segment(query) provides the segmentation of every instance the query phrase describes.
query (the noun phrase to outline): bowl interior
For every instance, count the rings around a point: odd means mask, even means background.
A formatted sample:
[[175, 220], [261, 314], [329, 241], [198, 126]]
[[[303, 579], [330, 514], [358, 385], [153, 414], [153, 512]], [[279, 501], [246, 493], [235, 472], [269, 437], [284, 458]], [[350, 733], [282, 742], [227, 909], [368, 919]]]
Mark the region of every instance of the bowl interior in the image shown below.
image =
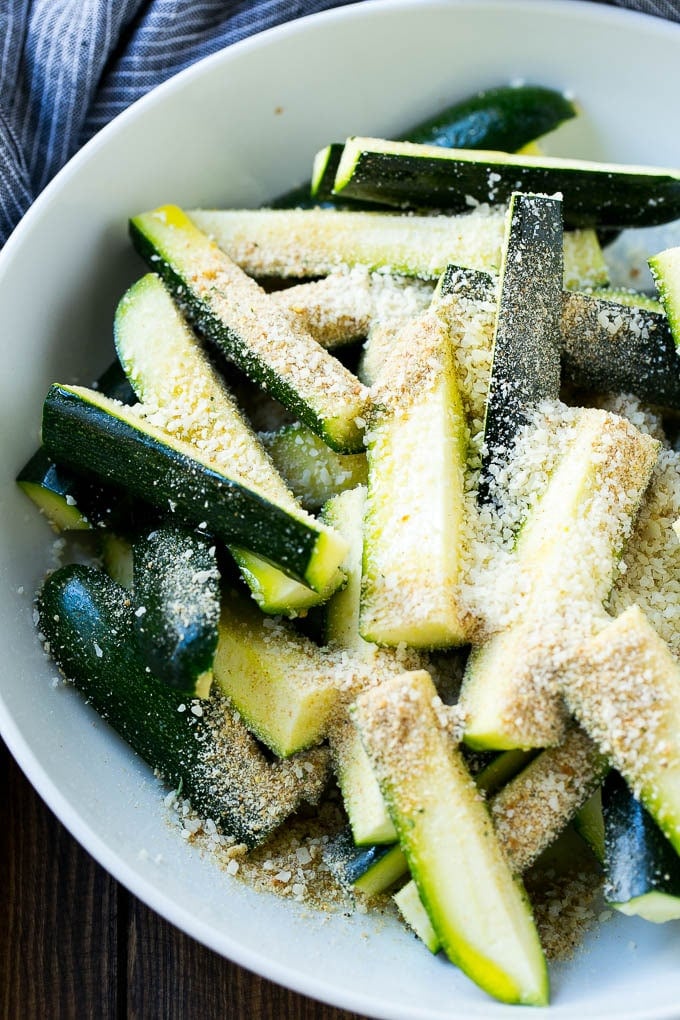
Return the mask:
[[[168, 821], [161, 790], [152, 775], [70, 689], [53, 685], [54, 673], [34, 635], [32, 597], [47, 567], [55, 563], [54, 537], [12, 482], [38, 441], [41, 402], [51, 381], [90, 381], [112, 360], [112, 316], [118, 297], [143, 268], [127, 244], [127, 216], [167, 201], [193, 206], [253, 206], [307, 177], [313, 154], [322, 145], [350, 134], [392, 134], [473, 90], [521, 78], [573, 91], [583, 108], [582, 118], [564, 128], [551, 144], [566, 154], [680, 166], [680, 138], [673, 128], [680, 77], [680, 28], [664, 22], [581, 2], [376, 0], [293, 23], [233, 47], [188, 70], [131, 109], [90, 143], [44, 192], [0, 255], [0, 305], [4, 366], [1, 374], [0, 497], [0, 626], [4, 649], [0, 694], [1, 733], [33, 783], [77, 838], [111, 871], [149, 904], [209, 946], [284, 984], [358, 1012], [392, 1018], [496, 1017], [509, 1010], [488, 1000], [451, 966], [431, 957], [388, 916], [329, 917], [246, 889], [181, 840]], [[680, 1000], [680, 933], [676, 924], [657, 927], [615, 916], [590, 937], [572, 962], [553, 968], [553, 1015], [591, 1017], [674, 1017]]]

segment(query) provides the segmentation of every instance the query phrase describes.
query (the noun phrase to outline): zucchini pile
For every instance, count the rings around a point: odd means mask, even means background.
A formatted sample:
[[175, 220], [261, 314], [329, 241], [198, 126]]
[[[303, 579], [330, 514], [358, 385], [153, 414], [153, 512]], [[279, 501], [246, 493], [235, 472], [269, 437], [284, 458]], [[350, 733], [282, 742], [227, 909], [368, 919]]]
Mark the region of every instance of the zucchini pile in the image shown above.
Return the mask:
[[660, 297], [610, 290], [599, 234], [680, 217], [680, 171], [545, 157], [535, 139], [577, 113], [573, 104], [554, 90], [524, 85], [489, 89], [450, 108], [395, 140], [360, 138], [330, 143], [314, 161], [311, 183], [258, 210], [183, 210], [171, 204], [132, 216], [130, 239], [149, 270], [122, 296], [113, 325], [116, 359], [93, 388], [55, 382], [44, 400], [41, 445], [17, 481], [57, 530], [92, 534], [93, 564], [69, 563], [50, 573], [38, 597], [39, 630], [59, 670], [152, 768], [235, 843], [259, 847], [303, 804], [317, 804], [333, 779], [345, 805], [347, 828], [328, 841], [326, 863], [341, 885], [369, 897], [392, 891], [406, 921], [431, 952], [442, 952], [478, 986], [502, 1002], [544, 1006], [550, 998], [547, 964], [522, 876], [572, 823], [602, 864], [608, 903], [656, 922], [680, 917], [680, 594], [680, 456], [674, 449], [680, 400], [680, 248], [650, 259]]

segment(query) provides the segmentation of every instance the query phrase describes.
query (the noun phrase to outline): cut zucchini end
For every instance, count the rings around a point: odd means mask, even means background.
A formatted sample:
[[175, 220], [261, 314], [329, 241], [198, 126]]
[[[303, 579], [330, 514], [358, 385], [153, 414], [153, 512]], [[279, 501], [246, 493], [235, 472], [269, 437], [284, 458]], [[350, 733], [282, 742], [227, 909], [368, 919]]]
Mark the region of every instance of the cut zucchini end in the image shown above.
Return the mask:
[[549, 976], [545, 959], [540, 953], [534, 954], [534, 959], [526, 961], [532, 973], [521, 985], [504, 970], [469, 946], [448, 944], [442, 939], [442, 947], [451, 961], [458, 966], [482, 989], [498, 1001], [511, 1005], [545, 1006], [549, 1004], [550, 996]]
[[351, 412], [335, 418], [325, 418], [320, 422], [316, 431], [332, 451], [341, 454], [355, 454], [364, 452], [364, 444], [363, 437], [364, 433], [363, 416], [366, 411], [366, 402], [362, 401], [356, 405], [354, 417]]
[[201, 699], [207, 699], [210, 695], [213, 679], [213, 671], [210, 669], [197, 676], [194, 687], [194, 697]]
[[414, 621], [412, 629], [400, 621], [393, 629], [386, 624], [361, 627], [360, 636], [367, 642], [385, 647], [396, 648], [407, 644], [410, 648], [426, 651], [444, 650], [462, 646], [468, 643], [469, 637], [455, 613], [449, 618], [435, 619], [430, 617], [427, 621]]
[[[311, 608], [320, 604], [328, 597], [325, 593], [320, 593], [287, 576], [280, 570], [261, 557], [244, 549], [230, 546], [230, 551], [244, 578], [255, 601], [263, 613], [292, 617], [301, 615]], [[339, 579], [337, 586], [341, 583]]]
[[20, 480], [16, 484], [36, 506], [48, 521], [52, 527], [58, 531], [89, 530], [90, 524], [75, 504], [69, 504], [67, 495], [52, 491], [37, 483]]
[[347, 555], [349, 547], [347, 542], [335, 531], [330, 528], [322, 528], [319, 533], [314, 547], [314, 551], [305, 573], [305, 581], [313, 590], [321, 595], [323, 601], [339, 588], [345, 579], [341, 566]]
[[405, 922], [431, 953], [435, 955], [440, 951], [441, 947], [438, 937], [431, 923], [428, 915], [420, 899], [415, 881], [411, 880], [404, 885], [398, 892], [394, 894], [393, 898]]
[[628, 916], [638, 916], [652, 923], [665, 923], [669, 921], [680, 919], [680, 898], [660, 892], [650, 892], [623, 903], [607, 903], [611, 907]]
[[653, 277], [675, 341], [676, 348], [680, 348], [680, 246], [662, 251], [649, 259], [649, 265]]

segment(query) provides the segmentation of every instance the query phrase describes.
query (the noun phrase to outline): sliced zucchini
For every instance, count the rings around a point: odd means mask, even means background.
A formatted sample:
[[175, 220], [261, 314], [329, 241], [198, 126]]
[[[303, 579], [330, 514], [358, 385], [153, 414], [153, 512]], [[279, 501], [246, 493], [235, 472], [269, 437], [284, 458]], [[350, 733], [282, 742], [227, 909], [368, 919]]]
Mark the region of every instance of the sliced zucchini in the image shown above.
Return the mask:
[[295, 423], [270, 433], [260, 433], [260, 439], [276, 467], [297, 499], [309, 510], [319, 510], [332, 496], [365, 483], [367, 479], [367, 464], [365, 454], [337, 454], [305, 426]]
[[628, 392], [651, 404], [672, 408], [680, 408], [680, 360], [668, 321], [662, 313], [639, 306], [632, 306], [608, 299], [575, 292], [563, 294], [561, 327], [562, 339], [562, 362], [565, 379], [576, 386], [598, 392]]
[[490, 804], [491, 816], [498, 836], [513, 869], [518, 873], [525, 872], [552, 843], [600, 785], [609, 765], [598, 748], [582, 729], [575, 727], [570, 729], [561, 745], [543, 751], [537, 755], [494, 796]]
[[515, 155], [492, 151], [474, 151], [370, 138], [355, 137], [347, 140], [337, 171], [333, 195], [401, 207], [464, 210], [471, 197], [478, 202], [503, 203], [516, 191], [546, 194], [562, 193], [564, 201], [564, 223], [571, 226], [635, 227], [664, 223], [680, 217], [680, 172], [673, 169], [612, 164], [544, 156]]
[[[618, 391], [633, 394], [649, 403], [669, 408], [680, 408], [680, 377], [676, 347], [666, 318], [656, 301], [632, 292], [613, 289], [603, 289], [587, 293], [564, 291], [562, 297], [560, 328], [562, 377], [575, 387], [601, 393]], [[453, 313], [447, 312], [459, 339], [457, 357], [472, 359], [476, 388], [478, 376], [486, 371], [486, 350], [490, 347], [488, 305], [495, 295], [496, 279], [493, 275], [450, 266], [442, 276], [438, 289], [441, 297], [453, 305]]]
[[516, 151], [558, 127], [561, 123], [576, 116], [577, 110], [573, 102], [561, 92], [545, 87], [523, 83], [483, 90], [445, 109], [440, 113], [409, 130], [403, 137], [411, 142], [455, 148]]
[[111, 579], [132, 593], [134, 581], [134, 571], [132, 545], [129, 539], [110, 531], [103, 531], [100, 537], [99, 544], [103, 568]]
[[338, 682], [333, 663], [316, 645], [279, 621], [263, 616], [256, 607], [234, 591], [227, 591], [223, 599], [218, 645], [213, 664], [215, 682], [234, 705], [250, 730], [278, 756], [287, 757], [295, 752], [318, 743], [324, 738], [338, 699]]
[[680, 919], [680, 861], [677, 853], [644, 808], [630, 791], [624, 780], [612, 769], [605, 781], [602, 793], [602, 808], [604, 829], [605, 871], [604, 897], [608, 904], [627, 915], [636, 915], [657, 923]]
[[[482, 207], [457, 216], [404, 216], [380, 212], [353, 212], [325, 209], [299, 210], [191, 210], [189, 215], [199, 228], [214, 238], [219, 247], [250, 275], [258, 277], [290, 277], [301, 278], [323, 276], [351, 266], [363, 266], [370, 270], [426, 279], [437, 279], [450, 263], [487, 271], [497, 271], [500, 264], [504, 211]], [[608, 280], [606, 265], [596, 234], [591, 229], [565, 233], [565, 285], [586, 287], [605, 284]]]
[[61, 468], [51, 459], [44, 449], [40, 447], [17, 475], [17, 484], [57, 531], [88, 530], [91, 526], [87, 514], [93, 485], [67, 468]]
[[132, 239], [138, 251], [160, 275], [177, 298], [190, 321], [250, 378], [264, 388], [338, 452], [354, 452], [362, 448], [362, 418], [369, 395], [356, 378], [307, 334], [291, 325], [289, 317], [281, 312], [260, 287], [198, 229], [185, 213], [175, 206], [166, 206], [132, 218], [130, 226]]
[[474, 777], [477, 787], [488, 798], [493, 796], [529, 764], [532, 759], [536, 756], [537, 752], [518, 749], [513, 749], [494, 755], [491, 761], [480, 770]]
[[[363, 537], [363, 522], [366, 504], [366, 489], [362, 486], [331, 499], [324, 508], [323, 517], [348, 543], [349, 550], [343, 565], [346, 581], [345, 586], [331, 597], [325, 608], [325, 639], [330, 647], [344, 650], [367, 665], [371, 673], [388, 670], [400, 672], [403, 668], [394, 650], [381, 648], [363, 640], [359, 632]], [[388, 812], [370, 761], [354, 723], [346, 710], [337, 712], [329, 731], [329, 742], [333, 767], [351, 827], [355, 844], [359, 846], [389, 843], [396, 841], [396, 832]]]
[[[512, 870], [517, 874], [526, 871], [557, 838], [594, 787], [599, 786], [606, 764], [596, 747], [580, 729], [574, 727], [560, 747], [539, 753], [510, 751], [500, 755], [496, 759], [510, 775], [509, 781], [490, 800], [489, 807], [496, 834]], [[416, 923], [426, 913], [417, 895], [416, 883], [411, 880], [401, 893], [410, 909], [406, 920], [421, 934]], [[494, 762], [475, 777], [476, 788], [488, 792], [495, 789], [488, 783], [488, 778], [504, 780], [488, 773]], [[429, 933], [425, 927], [423, 937]]]
[[497, 267], [502, 230], [502, 214], [481, 209], [458, 216], [404, 216], [382, 213], [316, 209], [310, 210], [192, 210], [188, 213], [198, 227], [215, 239], [216, 243], [248, 273], [258, 277], [296, 277], [323, 276], [350, 266], [362, 265], [370, 270], [431, 279], [436, 279], [450, 261], [490, 270]]
[[613, 582], [619, 558], [658, 456], [659, 444], [620, 417], [594, 409], [581, 410], [573, 438], [537, 504], [525, 522], [516, 544], [515, 555], [522, 593], [513, 622], [473, 650], [467, 664], [460, 702], [466, 719], [465, 742], [477, 749], [527, 748], [556, 745], [564, 738], [566, 714], [555, 688], [555, 678], [580, 636], [579, 627], [594, 625]]
[[440, 940], [432, 924], [418, 892], [418, 888], [415, 881], [411, 880], [404, 885], [401, 890], [394, 894], [393, 898], [405, 922], [432, 953], [437, 954], [441, 948]]
[[355, 845], [350, 828], [342, 830], [324, 846], [323, 858], [333, 875], [343, 887], [356, 889], [368, 897], [374, 897], [386, 890], [406, 874], [408, 870], [405, 857], [398, 844], [383, 846], [376, 845], [359, 848]]
[[[128, 527], [134, 513], [131, 503], [122, 493], [101, 485], [63, 465], [57, 464], [50, 458], [44, 448], [40, 448], [30, 459], [17, 476], [17, 484], [33, 502], [57, 531], [86, 530], [92, 527]], [[106, 395], [123, 403], [134, 403], [134, 394], [120, 364], [116, 360], [96, 381], [95, 388]]]
[[326, 202], [331, 199], [337, 170], [344, 146], [343, 143], [330, 143], [318, 152], [314, 157], [311, 180], [309, 186], [309, 193], [315, 204]]
[[548, 1000], [548, 981], [546, 965], [526, 896], [520, 882], [513, 876], [493, 830], [489, 814], [448, 733], [442, 729], [436, 710], [436, 691], [428, 674], [423, 671], [400, 675], [362, 694], [355, 703], [357, 721], [394, 821], [405, 856], [434, 929], [447, 956], [485, 990], [501, 1001], [540, 1005]]
[[50, 652], [62, 673], [78, 687], [93, 706], [171, 787], [180, 787], [196, 811], [217, 822], [226, 834], [251, 847], [263, 842], [303, 800], [316, 801], [326, 785], [327, 759], [320, 748], [290, 762], [269, 764], [250, 735], [222, 698], [194, 705], [149, 673], [136, 641], [133, 607], [128, 592], [99, 571], [79, 565], [68, 565], [53, 573], [44, 584], [39, 601], [40, 627], [49, 644]]
[[433, 648], [464, 644], [467, 638], [466, 622], [459, 598], [460, 569], [464, 530], [464, 475], [467, 447], [467, 430], [456, 378], [453, 357], [446, 328], [434, 311], [428, 311], [407, 325], [401, 333], [391, 362], [385, 367], [373, 391], [374, 405], [368, 417], [368, 497], [365, 519], [360, 628], [363, 638], [383, 645]]
[[[218, 469], [224, 471], [289, 514], [309, 523], [313, 523], [294, 498], [253, 431], [242, 415], [234, 399], [175, 306], [159, 278], [151, 273], [128, 290], [116, 310], [114, 332], [118, 355], [149, 418], [174, 437], [191, 444]], [[265, 612], [295, 614], [323, 601], [329, 591], [316, 592], [292, 579], [262, 558], [236, 546], [230, 549], [261, 609]], [[342, 581], [342, 576], [338, 570], [328, 586], [330, 591]]]
[[540, 402], [558, 400], [560, 388], [560, 322], [563, 274], [562, 199], [540, 195], [513, 194], [510, 200], [500, 273], [499, 290], [484, 427], [484, 447], [478, 497], [483, 501], [489, 498], [489, 478], [502, 465], [507, 464], [518, 432], [527, 422], [530, 413]]
[[590, 848], [596, 859], [600, 864], [604, 864], [605, 851], [604, 846], [604, 822], [602, 812], [602, 800], [601, 789], [598, 789], [586, 802], [573, 818], [573, 827], [578, 834]]
[[680, 666], [666, 644], [658, 635], [638, 606], [633, 605], [582, 646], [579, 654], [561, 679], [563, 693], [569, 708], [627, 783], [676, 850], [680, 854]]
[[[398, 138], [421, 144], [472, 149], [515, 151], [521, 149], [576, 115], [575, 105], [560, 92], [540, 86], [520, 84], [484, 90], [448, 107], [403, 133]], [[343, 144], [333, 143], [319, 152], [315, 158], [311, 186], [311, 194], [322, 201], [331, 198], [337, 169], [343, 150]]]
[[649, 265], [673, 336], [675, 340], [676, 347], [680, 347], [680, 247], [674, 247], [663, 251], [650, 258]]
[[360, 267], [348, 272], [334, 272], [323, 279], [281, 289], [270, 294], [270, 301], [287, 314], [294, 328], [306, 332], [325, 348], [334, 349], [354, 342], [365, 336], [369, 328], [373, 309], [372, 289], [370, 275]]
[[283, 510], [237, 480], [215, 469], [208, 458], [193, 446], [164, 432], [135, 410], [116, 403], [89, 389], [53, 385], [43, 407], [43, 441], [49, 455], [57, 461], [128, 490], [131, 494], [196, 526], [203, 523], [212, 534], [229, 544], [245, 545], [290, 575], [318, 591], [326, 591], [338, 577], [338, 568], [345, 552], [345, 544], [329, 530]]
[[147, 663], [155, 676], [175, 689], [193, 697], [206, 698], [211, 690], [213, 660], [217, 644], [220, 609], [220, 577], [211, 540], [188, 529], [170, 525], [162, 525], [152, 531], [146, 530], [133, 540], [133, 587], [136, 606], [135, 621], [138, 642]]

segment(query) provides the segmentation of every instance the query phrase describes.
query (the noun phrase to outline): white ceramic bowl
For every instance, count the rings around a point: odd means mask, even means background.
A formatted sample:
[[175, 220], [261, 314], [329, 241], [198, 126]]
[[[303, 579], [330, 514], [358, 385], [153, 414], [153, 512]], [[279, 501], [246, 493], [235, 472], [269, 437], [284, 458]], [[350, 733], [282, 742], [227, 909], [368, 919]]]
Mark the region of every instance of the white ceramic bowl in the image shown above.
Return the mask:
[[[315, 149], [351, 133], [393, 133], [478, 88], [521, 78], [572, 90], [583, 106], [583, 118], [565, 129], [561, 144], [575, 155], [605, 156], [631, 162], [680, 165], [677, 98], [680, 93], [680, 26], [574, 0], [542, 2], [498, 0], [375, 0], [297, 22], [236, 45], [184, 72], [130, 109], [89, 143], [38, 199], [0, 256], [0, 320], [2, 332], [0, 487], [0, 629], [3, 647], [0, 711], [1, 732], [28, 777], [71, 832], [107, 869], [156, 910], [213, 949], [280, 983], [357, 1012], [391, 1018], [509, 1017], [511, 1009], [491, 1002], [452, 967], [431, 956], [395, 923], [365, 917], [320, 919], [284, 900], [255, 895], [182, 842], [167, 822], [160, 788], [148, 771], [69, 688], [52, 686], [53, 671], [42, 655], [32, 624], [31, 597], [51, 559], [51, 535], [12, 481], [37, 442], [41, 402], [51, 381], [90, 381], [111, 359], [111, 318], [117, 298], [142, 268], [126, 240], [127, 215], [166, 202], [194, 205], [255, 205], [307, 176]], [[680, 929], [616, 917], [606, 922], [571, 963], [554, 968], [552, 1017], [677, 1018], [680, 1013]]]

